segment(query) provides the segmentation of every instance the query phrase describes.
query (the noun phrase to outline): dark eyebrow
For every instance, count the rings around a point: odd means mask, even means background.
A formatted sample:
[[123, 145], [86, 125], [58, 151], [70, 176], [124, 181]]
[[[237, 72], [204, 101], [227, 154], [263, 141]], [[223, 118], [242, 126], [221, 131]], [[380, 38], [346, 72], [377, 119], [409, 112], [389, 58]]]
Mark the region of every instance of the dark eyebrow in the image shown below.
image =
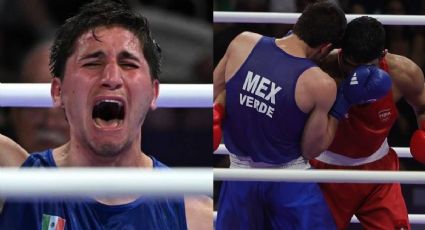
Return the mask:
[[119, 53], [118, 58], [121, 59], [130, 59], [135, 61], [140, 62], [140, 59], [136, 56], [126, 51], [123, 51]]
[[103, 57], [105, 56], [104, 52], [100, 51], [98, 51], [96, 52], [87, 54], [83, 56], [78, 60], [80, 61], [85, 59], [96, 58]]

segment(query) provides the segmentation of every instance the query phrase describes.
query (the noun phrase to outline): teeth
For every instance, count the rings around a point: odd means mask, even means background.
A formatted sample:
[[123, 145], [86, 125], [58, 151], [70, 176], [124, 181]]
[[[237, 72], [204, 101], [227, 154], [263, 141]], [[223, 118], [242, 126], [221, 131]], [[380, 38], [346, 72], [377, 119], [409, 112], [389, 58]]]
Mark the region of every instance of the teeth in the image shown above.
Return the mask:
[[111, 99], [107, 99], [103, 100], [97, 101], [95, 105], [98, 105], [103, 102], [114, 103], [116, 103], [120, 105], [121, 106], [124, 104], [120, 101]]
[[124, 119], [125, 113], [125, 109], [122, 101], [117, 100], [113, 99], [104, 99], [96, 102], [92, 110], [92, 118], [99, 118], [104, 120], [107, 121], [115, 119], [119, 119], [120, 120]]

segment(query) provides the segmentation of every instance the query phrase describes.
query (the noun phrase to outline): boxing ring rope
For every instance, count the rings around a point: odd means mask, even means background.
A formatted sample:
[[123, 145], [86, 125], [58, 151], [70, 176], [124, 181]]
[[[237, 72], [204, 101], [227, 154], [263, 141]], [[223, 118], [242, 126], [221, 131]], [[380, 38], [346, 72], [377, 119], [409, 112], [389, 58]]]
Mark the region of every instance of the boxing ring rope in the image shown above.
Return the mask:
[[[211, 168], [205, 169], [198, 168], [182, 169], [175, 168], [164, 170], [154, 170], [135, 168], [61, 168], [25, 169], [0, 168], [0, 197], [28, 197], [48, 195], [49, 197], [88, 196], [136, 195], [153, 196], [177, 196], [195, 194], [213, 195], [213, 173]], [[158, 107], [169, 108], [212, 108], [212, 101], [213, 89], [212, 84], [160, 84], [160, 95], [157, 102]], [[50, 83], [35, 84], [31, 83], [20, 83], [18, 84], [0, 84], [0, 107], [52, 107], [52, 102], [50, 92]]]
[[[417, 214], [408, 214], [408, 218], [410, 223], [413, 224], [425, 224], [425, 215]], [[360, 223], [360, 222], [356, 216], [353, 216], [351, 219], [350, 223]], [[214, 221], [215, 223], [217, 217], [217, 213], [215, 210], [214, 212]]]
[[245, 169], [237, 168], [213, 168], [214, 180], [237, 181], [274, 181], [297, 182], [308, 182], [331, 183], [390, 183], [413, 184], [425, 184], [425, 172], [413, 171], [374, 171], [352, 170], [332, 170], [312, 169], [308, 170], [292, 169], [281, 169], [249, 168]]
[[[167, 108], [208, 108], [212, 107], [212, 102], [213, 88], [212, 84], [161, 84], [159, 97], [157, 103], [158, 107]], [[0, 83], [0, 107], [52, 107], [52, 101], [50, 93], [50, 83]], [[394, 149], [400, 157], [412, 157], [408, 148], [398, 147], [394, 147]], [[219, 148], [214, 154], [228, 154], [228, 150], [221, 144]]]
[[131, 168], [38, 168], [0, 168], [0, 197], [40, 197], [47, 196], [47, 198], [54, 197], [72, 197], [117, 196], [138, 195], [159, 197], [170, 196], [195, 195], [203, 194], [212, 196], [213, 188], [213, 173], [211, 168], [178, 168], [159, 170]]
[[[212, 107], [213, 88], [212, 84], [160, 84], [160, 90], [159, 97], [157, 101], [157, 106], [164, 108], [208, 108]], [[50, 93], [50, 83], [4, 83], [0, 85], [0, 107], [52, 107], [52, 101]]]
[[[213, 19], [214, 23], [273, 23], [294, 24], [297, 20], [301, 13], [288, 13], [266, 12], [247, 12], [217, 11], [213, 11]], [[370, 16], [375, 18], [385, 25], [425, 25], [425, 16], [421, 15], [384, 15], [380, 14], [372, 15], [350, 14], [345, 14], [348, 21], [358, 17], [365, 16]]]
[[[419, 214], [408, 214], [408, 217], [410, 224], [425, 224], [425, 215]], [[353, 216], [350, 222], [353, 223], [360, 223], [360, 222], [356, 216]]]

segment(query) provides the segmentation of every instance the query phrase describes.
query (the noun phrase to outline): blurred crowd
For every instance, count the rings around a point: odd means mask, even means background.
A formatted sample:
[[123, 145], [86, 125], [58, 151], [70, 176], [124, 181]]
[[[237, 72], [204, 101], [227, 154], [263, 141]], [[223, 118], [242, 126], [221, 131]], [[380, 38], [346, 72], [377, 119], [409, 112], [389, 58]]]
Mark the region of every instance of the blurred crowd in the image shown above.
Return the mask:
[[[389, 25], [384, 27], [386, 28], [386, 47], [391, 53], [398, 54], [411, 58], [417, 64], [425, 71], [425, 41], [424, 26], [399, 26]], [[348, 14], [365, 14], [418, 15], [425, 15], [425, 1], [419, 0], [378, 0], [374, 1], [364, 0], [332, 0], [337, 4]], [[236, 35], [243, 31], [254, 31], [268, 36], [281, 37], [285, 35], [292, 27], [292, 25], [281, 24], [241, 23], [213, 23], [214, 37], [214, 67], [223, 55], [228, 44]], [[289, 13], [300, 12], [313, 0], [290, 0], [286, 1], [276, 0], [214, 0], [213, 6], [215, 11], [268, 12], [285, 12]], [[396, 147], [408, 147], [411, 135], [417, 128], [416, 119], [413, 111], [409, 105], [403, 100], [397, 104], [400, 114], [397, 123], [393, 128], [389, 137], [389, 145]], [[410, 213], [425, 213], [425, 208], [425, 188], [420, 185], [403, 185], [403, 191]], [[425, 166], [412, 159], [406, 158], [401, 158], [401, 170], [425, 170]], [[218, 156], [214, 156], [214, 165], [217, 167], [227, 167], [227, 162], [225, 158]], [[215, 188], [219, 187], [217, 182]]]
[[[212, 1], [208, 0], [123, 0], [132, 8], [147, 17], [150, 23], [153, 36], [160, 45], [163, 56], [163, 66], [160, 78], [161, 83], [180, 84], [184, 83], [203, 84], [211, 84], [213, 65], [211, 24], [212, 20]], [[61, 24], [78, 10], [80, 6], [90, 0], [67, 1], [63, 0], [0, 0], [0, 83], [49, 83], [51, 78], [48, 66], [49, 56], [49, 48], [57, 26]], [[166, 109], [160, 108], [149, 114], [143, 129], [143, 139], [142, 150], [171, 166], [211, 166], [211, 123], [212, 117], [210, 109]], [[62, 110], [58, 109], [23, 108], [0, 108], [0, 133], [9, 136], [15, 140], [30, 152], [39, 151], [49, 147], [55, 147], [63, 143], [68, 139], [66, 119]]]

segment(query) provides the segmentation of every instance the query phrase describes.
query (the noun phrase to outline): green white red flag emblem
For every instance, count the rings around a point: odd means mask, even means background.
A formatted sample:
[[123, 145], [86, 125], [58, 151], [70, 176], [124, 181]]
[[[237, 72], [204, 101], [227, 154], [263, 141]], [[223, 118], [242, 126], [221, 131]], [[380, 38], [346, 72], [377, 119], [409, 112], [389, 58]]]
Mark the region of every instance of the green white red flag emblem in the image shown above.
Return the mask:
[[42, 230], [64, 230], [65, 228], [65, 224], [66, 220], [60, 217], [51, 215], [43, 214], [42, 223]]

